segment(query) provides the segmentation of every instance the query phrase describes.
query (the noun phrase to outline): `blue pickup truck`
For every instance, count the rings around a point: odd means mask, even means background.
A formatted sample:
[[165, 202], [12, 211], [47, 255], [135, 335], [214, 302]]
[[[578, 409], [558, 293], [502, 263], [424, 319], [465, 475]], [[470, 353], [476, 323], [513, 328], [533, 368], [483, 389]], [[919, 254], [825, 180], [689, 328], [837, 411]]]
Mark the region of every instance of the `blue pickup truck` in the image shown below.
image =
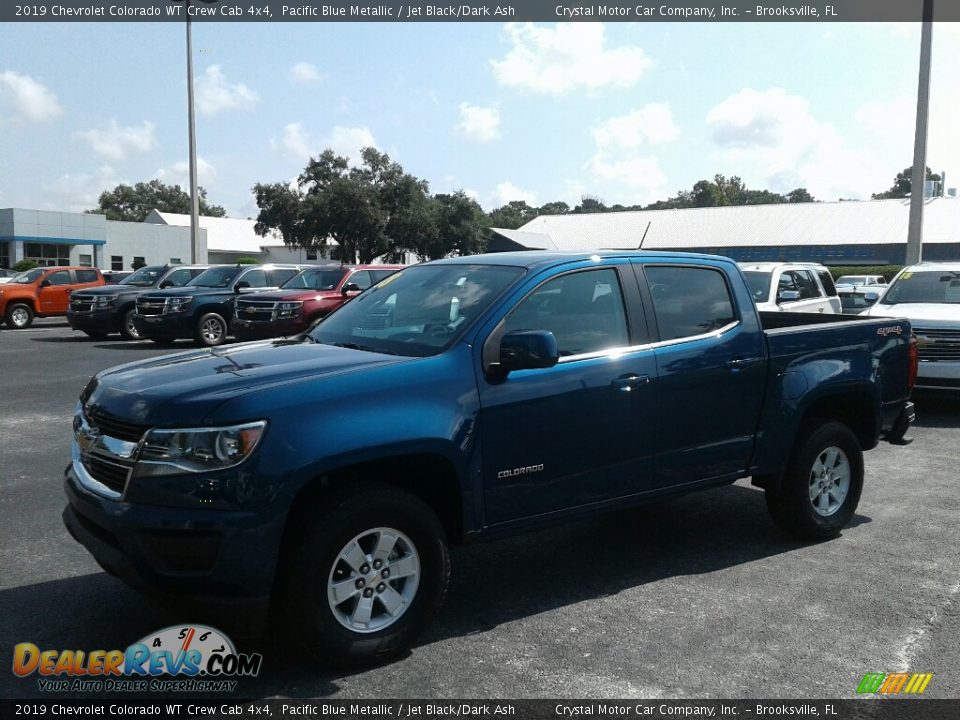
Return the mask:
[[106, 570], [147, 593], [278, 607], [302, 646], [328, 663], [355, 664], [388, 658], [409, 646], [439, 608], [449, 575], [448, 543], [481, 539], [750, 478], [765, 491], [769, 512], [780, 527], [797, 537], [818, 540], [837, 535], [855, 513], [864, 483], [863, 453], [883, 439], [899, 444], [914, 417], [910, 394], [918, 363], [909, 323], [901, 319], [784, 313], [758, 314], [740, 269], [728, 258], [654, 252], [580, 254], [529, 252], [456, 258], [410, 267], [381, 281], [300, 337], [186, 352], [107, 369], [84, 388], [75, 414], [73, 456], [66, 473], [65, 525]]

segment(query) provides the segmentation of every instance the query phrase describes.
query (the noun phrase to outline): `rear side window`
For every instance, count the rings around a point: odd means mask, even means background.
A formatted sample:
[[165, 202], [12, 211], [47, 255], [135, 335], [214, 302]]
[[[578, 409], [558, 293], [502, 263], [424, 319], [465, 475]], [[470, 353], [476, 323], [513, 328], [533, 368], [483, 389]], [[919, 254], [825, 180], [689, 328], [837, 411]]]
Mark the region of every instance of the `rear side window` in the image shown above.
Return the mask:
[[825, 269], [817, 269], [817, 274], [825, 291], [828, 296], [837, 296], [837, 292], [836, 287], [830, 272]]
[[188, 269], [180, 269], [171, 272], [165, 279], [164, 282], [169, 284], [172, 287], [181, 287], [191, 280], [196, 275]]
[[76, 273], [78, 283], [93, 283], [98, 281], [98, 276], [96, 271], [92, 270], [77, 270]]
[[721, 271], [702, 267], [680, 267], [646, 266], [645, 273], [650, 289], [661, 340], [666, 341], [705, 334], [724, 327], [734, 322], [736, 318], [728, 286]]

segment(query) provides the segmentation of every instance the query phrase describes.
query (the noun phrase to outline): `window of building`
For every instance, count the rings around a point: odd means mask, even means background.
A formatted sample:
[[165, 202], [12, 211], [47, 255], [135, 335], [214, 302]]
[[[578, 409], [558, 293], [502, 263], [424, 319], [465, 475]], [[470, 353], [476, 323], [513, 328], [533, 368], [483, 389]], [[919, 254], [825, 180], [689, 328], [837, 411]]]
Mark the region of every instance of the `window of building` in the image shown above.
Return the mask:
[[40, 266], [46, 267], [53, 266], [65, 266], [70, 265], [70, 245], [65, 245], [49, 243], [24, 243], [24, 259], [34, 261]]
[[709, 268], [652, 266], [644, 269], [649, 284], [661, 340], [669, 340], [700, 335], [725, 327], [735, 321], [733, 305], [725, 279], [720, 272]]
[[546, 282], [528, 295], [506, 319], [506, 332], [517, 330], [546, 330], [555, 334], [560, 356], [579, 355], [628, 345], [628, 334], [622, 294], [616, 271], [612, 269], [598, 269], [565, 275]]
[[0, 268], [10, 268], [10, 244], [7, 242], [0, 242]]
[[146, 266], [145, 258], [142, 256], [134, 256], [132, 265], [132, 269], [135, 270]]
[[114, 255], [111, 258], [111, 271], [123, 271], [123, 257]]
[[175, 258], [170, 258], [169, 264], [173, 265], [177, 265], [182, 264], [182, 262], [181, 258], [177, 257]]
[[306, 259], [309, 260], [314, 260], [314, 261], [318, 259], [318, 254], [316, 250], [309, 250], [309, 248], [306, 252]]
[[92, 256], [89, 254], [79, 254], [79, 266], [91, 267], [93, 263], [92, 262]]

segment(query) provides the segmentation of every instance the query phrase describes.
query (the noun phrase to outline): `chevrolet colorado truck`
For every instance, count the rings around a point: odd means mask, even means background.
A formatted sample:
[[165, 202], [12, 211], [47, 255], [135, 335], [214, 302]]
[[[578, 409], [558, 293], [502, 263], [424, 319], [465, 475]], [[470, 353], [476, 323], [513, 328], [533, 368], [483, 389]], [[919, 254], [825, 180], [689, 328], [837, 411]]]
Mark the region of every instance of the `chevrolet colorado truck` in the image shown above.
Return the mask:
[[37, 267], [19, 274], [0, 287], [0, 315], [10, 329], [25, 329], [30, 327], [35, 317], [53, 317], [66, 315], [71, 292], [105, 285], [101, 271], [96, 268], [55, 266], [51, 267]]
[[82, 331], [91, 338], [101, 339], [114, 332], [119, 332], [125, 340], [141, 340], [133, 321], [136, 308], [136, 297], [149, 290], [181, 287], [210, 267], [206, 265], [176, 265], [172, 266], [146, 266], [125, 277], [116, 284], [72, 293], [67, 311], [67, 320], [72, 329]]
[[435, 613], [446, 591], [449, 571], [448, 543], [483, 539], [746, 479], [764, 489], [770, 514], [779, 526], [797, 537], [819, 541], [834, 536], [852, 519], [864, 486], [863, 453], [884, 440], [901, 443], [914, 414], [909, 397], [918, 362], [908, 320], [805, 313], [758, 313], [745, 279], [733, 260], [712, 256], [654, 252], [580, 254], [521, 252], [448, 259], [406, 268], [373, 286], [299, 338], [192, 351], [123, 365], [96, 374], [82, 391], [73, 422], [75, 440], [65, 478], [65, 525], [107, 571], [149, 594], [244, 603], [248, 609], [274, 607], [301, 646], [328, 663], [347, 665], [386, 659], [409, 646]]
[[232, 329], [236, 339], [244, 341], [294, 335], [308, 330], [313, 323], [327, 315], [360, 293], [404, 266], [376, 265], [335, 266], [307, 268], [283, 284], [279, 290], [272, 292], [259, 292], [236, 300]]

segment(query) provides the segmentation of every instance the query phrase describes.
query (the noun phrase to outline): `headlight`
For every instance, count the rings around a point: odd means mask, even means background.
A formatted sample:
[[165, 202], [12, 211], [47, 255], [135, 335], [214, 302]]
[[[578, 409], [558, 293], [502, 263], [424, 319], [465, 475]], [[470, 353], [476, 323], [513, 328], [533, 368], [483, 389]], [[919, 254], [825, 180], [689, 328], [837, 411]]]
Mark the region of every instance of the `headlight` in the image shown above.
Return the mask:
[[118, 295], [105, 295], [97, 296], [96, 301], [97, 306], [108, 306], [114, 302], [118, 299]]
[[241, 463], [251, 455], [257, 446], [266, 428], [266, 420], [239, 425], [213, 428], [157, 429], [149, 431], [143, 441], [134, 471], [134, 477], [146, 477], [208, 472], [232, 467]]
[[288, 318], [297, 317], [300, 313], [303, 303], [302, 301], [291, 301], [289, 302], [280, 302], [277, 307], [279, 318]]
[[172, 297], [167, 299], [167, 310], [172, 313], [179, 312], [184, 312], [194, 298], [190, 297]]

